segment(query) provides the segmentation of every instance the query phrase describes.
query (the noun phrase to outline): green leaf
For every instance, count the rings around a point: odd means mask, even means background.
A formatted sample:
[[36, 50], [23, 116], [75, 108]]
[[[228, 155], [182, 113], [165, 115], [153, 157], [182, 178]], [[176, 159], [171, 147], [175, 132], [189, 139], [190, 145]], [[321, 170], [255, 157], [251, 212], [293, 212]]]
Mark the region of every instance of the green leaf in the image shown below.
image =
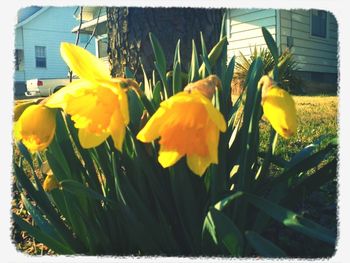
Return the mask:
[[115, 202], [106, 198], [100, 194], [94, 191], [87, 187], [76, 181], [70, 180], [64, 180], [59, 182], [61, 186], [63, 191], [66, 191], [78, 196], [78, 195], [82, 195], [95, 200], [99, 201], [103, 201], [111, 203], [113, 203]]
[[226, 10], [223, 14], [221, 26], [220, 33], [220, 40], [222, 40], [225, 36], [226, 38], [226, 22], [227, 12]]
[[276, 66], [278, 63], [279, 57], [278, 52], [279, 54], [277, 45], [272, 36], [270, 32], [264, 27], [262, 27], [262, 33], [266, 43], [274, 59]]
[[160, 77], [161, 81], [163, 85], [163, 91], [165, 99], [167, 99], [168, 98], [170, 94], [168, 90], [168, 84], [165, 73], [164, 75], [163, 75], [159, 66], [157, 63], [158, 62], [154, 62], [155, 67]]
[[164, 77], [165, 79], [166, 67], [166, 59], [165, 54], [158, 40], [153, 33], [150, 32], [149, 35], [150, 40], [151, 44], [155, 57], [156, 63], [158, 67], [161, 77]]
[[[129, 108], [130, 122], [131, 122], [133, 127], [136, 128], [138, 128], [140, 124], [141, 118], [143, 111], [144, 103], [147, 99], [147, 103], [149, 103], [149, 100], [146, 96], [143, 100], [134, 92], [130, 91], [126, 93], [128, 94], [127, 95], [129, 103], [128, 104]], [[144, 97], [145, 95], [145, 94], [143, 95]], [[153, 111], [153, 106], [152, 109]]]
[[175, 51], [173, 63], [173, 68], [175, 68], [175, 64], [178, 63], [181, 67], [181, 62], [180, 47], [180, 39], [179, 39], [176, 46]]
[[[208, 56], [208, 58], [211, 68], [213, 68], [216, 64], [222, 53], [225, 45], [227, 45], [227, 37], [225, 36], [213, 47]], [[199, 69], [199, 75], [202, 76], [205, 74], [205, 65], [203, 62]]]
[[17, 141], [16, 144], [21, 154], [30, 165], [33, 170], [34, 168], [33, 161], [30, 153], [23, 143], [21, 141]]
[[310, 220], [306, 219], [299, 215], [285, 208], [265, 199], [252, 194], [244, 193], [245, 198], [253, 205], [261, 210], [270, 216], [277, 221], [288, 227], [308, 236], [328, 243], [334, 246], [336, 238], [334, 234], [328, 229]]
[[198, 70], [198, 57], [196, 47], [194, 40], [192, 40], [192, 49], [191, 62], [188, 77], [188, 83], [193, 82], [199, 79]]
[[21, 193], [21, 198], [28, 212], [29, 212], [33, 219], [36, 224], [40, 229], [42, 231], [46, 234], [61, 242], [63, 241], [59, 235], [57, 233], [54, 227], [45, 219], [43, 215], [39, 210], [39, 209], [32, 205], [30, 201], [25, 197], [23, 193]]
[[[161, 102], [161, 83], [158, 81], [155, 85], [153, 91], [153, 102], [155, 105], [156, 110], [159, 106]], [[153, 114], [155, 111], [152, 113]]]
[[243, 238], [241, 233], [232, 220], [223, 213], [219, 211], [214, 208], [210, 208], [204, 223], [202, 232], [202, 236], [206, 235], [206, 231], [210, 235], [214, 243], [218, 245], [223, 245], [229, 252], [233, 256], [237, 257], [242, 256], [243, 248]]
[[285, 257], [287, 256], [285, 252], [270, 241], [262, 237], [262, 236], [255, 232], [251, 231], [247, 231], [246, 230], [245, 235], [250, 244], [255, 250], [258, 254], [264, 257]]
[[229, 206], [235, 199], [240, 198], [243, 194], [243, 192], [239, 191], [235, 193], [224, 198], [216, 203], [214, 207], [219, 211], [222, 211], [224, 208]]
[[147, 77], [146, 71], [145, 70], [143, 64], [141, 64], [141, 68], [143, 73], [144, 81], [143, 80], [144, 84], [144, 90], [146, 97], [150, 100], [152, 100], [153, 96], [152, 92], [151, 85]]
[[201, 59], [202, 59], [205, 66], [206, 71], [203, 71], [204, 73], [205, 74], [200, 76], [202, 79], [206, 77], [206, 76], [205, 72], [207, 71], [209, 76], [210, 75], [212, 74], [211, 66], [210, 68], [210, 63], [207, 57], [200, 55]]
[[34, 227], [15, 214], [12, 214], [12, 217], [15, 223], [18, 224], [21, 229], [28, 232], [28, 234], [34, 237], [39, 241], [43, 243], [49, 247], [57, 253], [62, 254], [75, 254], [75, 251], [71, 249], [68, 245], [63, 244], [59, 242], [54, 238], [46, 234], [38, 228]]
[[172, 84], [173, 90], [173, 95], [174, 95], [182, 90], [182, 82], [181, 71], [181, 67], [179, 63], [177, 61], [174, 65], [173, 74]]

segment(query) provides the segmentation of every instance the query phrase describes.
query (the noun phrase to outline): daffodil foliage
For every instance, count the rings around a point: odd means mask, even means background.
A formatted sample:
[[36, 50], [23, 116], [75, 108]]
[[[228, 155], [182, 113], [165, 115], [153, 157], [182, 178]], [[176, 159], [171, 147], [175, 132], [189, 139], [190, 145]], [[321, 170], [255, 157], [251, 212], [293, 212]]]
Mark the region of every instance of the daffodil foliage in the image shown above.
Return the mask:
[[[150, 39], [155, 55], [155, 69], [151, 77], [144, 71], [144, 79], [138, 81], [128, 69], [128, 76], [112, 78], [105, 64], [84, 49], [69, 43], [61, 43], [61, 56], [68, 66], [79, 78], [46, 99], [23, 103], [15, 106], [14, 146], [19, 154], [13, 164], [16, 185], [26, 209], [32, 215], [33, 225], [13, 213], [14, 227], [21, 229], [59, 254], [107, 255], [208, 256], [232, 256], [236, 257], [255, 256], [282, 257], [287, 256], [288, 243], [280, 243], [266, 234], [274, 223], [305, 235], [331, 250], [335, 247], [335, 232], [293, 211], [306, 189], [310, 192], [336, 177], [336, 140], [318, 141], [296, 153], [291, 153], [291, 160], [284, 160], [276, 155], [277, 138], [286, 139], [297, 134], [299, 127], [293, 97], [268, 76], [263, 76], [262, 60], [258, 58], [252, 63], [241, 95], [234, 102], [231, 97], [231, 84], [235, 63], [234, 58], [226, 62], [227, 40], [223, 30], [221, 37], [208, 54], [203, 35], [199, 57], [194, 43], [191, 61], [181, 60], [180, 43], [176, 47], [173, 66], [166, 65], [165, 54], [157, 38], [150, 33]], [[259, 143], [260, 122], [269, 122], [271, 126], [271, 137], [268, 149], [263, 151]], [[278, 49], [270, 34], [263, 27], [263, 34], [271, 51], [277, 57]], [[279, 173], [271, 174], [271, 165], [277, 166]], [[276, 65], [271, 77], [279, 73]]]

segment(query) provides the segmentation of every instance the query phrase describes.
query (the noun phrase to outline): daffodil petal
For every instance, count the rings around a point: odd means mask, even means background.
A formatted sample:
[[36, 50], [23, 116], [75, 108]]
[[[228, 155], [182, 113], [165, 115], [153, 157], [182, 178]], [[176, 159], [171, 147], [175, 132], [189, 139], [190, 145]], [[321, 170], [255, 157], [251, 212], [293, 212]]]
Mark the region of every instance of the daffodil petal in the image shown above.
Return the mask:
[[209, 166], [211, 162], [210, 158], [206, 157], [202, 157], [197, 155], [187, 155], [187, 164], [190, 170], [197, 175], [202, 176], [206, 170]]
[[74, 80], [74, 81], [59, 90], [46, 99], [45, 106], [46, 106], [50, 108], [61, 108], [65, 109], [66, 106], [68, 101], [68, 97], [71, 96], [75, 97], [82, 96], [86, 91], [86, 89], [95, 88], [97, 87], [92, 83], [84, 80]]
[[125, 91], [121, 89], [120, 93], [118, 94], [118, 98], [120, 109], [121, 114], [123, 118], [124, 124], [127, 125], [128, 125], [130, 120], [129, 119], [128, 101], [127, 95]]
[[56, 127], [55, 110], [49, 109], [42, 105], [35, 104], [30, 106], [26, 108], [15, 125], [14, 135], [16, 140], [22, 140], [23, 144], [27, 147], [29, 151], [34, 152], [44, 150], [51, 142], [54, 136]]
[[94, 82], [100, 79], [111, 79], [108, 67], [105, 63], [100, 60], [95, 56], [86, 50], [76, 45], [70, 43], [62, 43], [60, 49], [62, 57], [71, 70], [82, 79], [87, 80]]
[[195, 92], [190, 94], [186, 92], [180, 92], [175, 95], [169, 99], [161, 103], [161, 106], [168, 108], [171, 108], [174, 104], [179, 103], [184, 103], [196, 101], [202, 103], [205, 107], [209, 115], [209, 116], [215, 124], [216, 124], [220, 131], [225, 132], [227, 127], [226, 122], [223, 116], [220, 111], [217, 110], [213, 105], [211, 101], [199, 92]]
[[152, 116], [149, 120], [145, 126], [137, 135], [137, 139], [143, 142], [150, 142], [154, 140], [160, 136], [159, 132], [164, 121], [166, 110], [162, 107], [160, 107]]
[[97, 135], [97, 134], [89, 132], [87, 129], [79, 129], [78, 134], [79, 141], [82, 147], [86, 149], [96, 147], [99, 145], [108, 138], [109, 134], [110, 133], [102, 133]]
[[227, 127], [226, 122], [221, 112], [212, 105], [211, 101], [210, 101], [206, 98], [203, 95], [201, 99], [207, 111], [210, 118], [216, 125], [219, 129], [220, 131], [225, 132]]
[[112, 116], [110, 126], [110, 130], [111, 134], [114, 144], [115, 148], [122, 152], [122, 147], [125, 136], [126, 128], [125, 129], [125, 124], [123, 120], [117, 110]]
[[162, 165], [163, 169], [171, 166], [175, 164], [183, 155], [182, 155], [176, 151], [167, 150], [161, 149], [164, 147], [160, 147], [162, 148], [159, 150], [158, 162]]
[[192, 102], [193, 100], [193, 98], [191, 94], [187, 92], [179, 92], [177, 94], [162, 102], [161, 102], [160, 106], [164, 108], [171, 108], [174, 104], [181, 103]]
[[218, 153], [219, 135], [219, 129], [213, 124], [211, 125], [209, 125], [207, 129], [207, 145], [209, 150], [210, 162], [213, 163], [217, 164], [218, 162]]
[[291, 136], [296, 132], [297, 128], [297, 120], [295, 104], [293, 99], [288, 92], [280, 88], [276, 87], [272, 87], [267, 93], [264, 99], [263, 106], [264, 115], [269, 121], [278, 134], [285, 138], [289, 138]]

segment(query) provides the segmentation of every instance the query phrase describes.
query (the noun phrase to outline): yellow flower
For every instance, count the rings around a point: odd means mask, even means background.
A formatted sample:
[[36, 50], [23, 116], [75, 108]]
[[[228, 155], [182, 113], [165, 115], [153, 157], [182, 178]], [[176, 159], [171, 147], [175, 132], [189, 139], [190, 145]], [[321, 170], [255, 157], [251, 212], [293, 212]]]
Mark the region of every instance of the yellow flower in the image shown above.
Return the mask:
[[286, 91], [276, 86], [271, 86], [266, 92], [262, 103], [264, 115], [269, 121], [276, 132], [284, 138], [288, 138], [295, 134], [297, 129], [297, 118], [295, 104], [293, 99], [290, 94]]
[[51, 142], [54, 136], [56, 127], [55, 110], [50, 109], [44, 106], [39, 104], [40, 105], [31, 105], [25, 109], [15, 124], [14, 130], [15, 140], [22, 140], [23, 144], [27, 147], [29, 151], [34, 152], [44, 150]]
[[186, 92], [180, 92], [169, 99], [161, 103], [160, 107], [138, 134], [136, 138], [143, 142], [151, 142], [160, 136], [160, 147], [158, 159], [159, 163], [165, 168], [173, 165], [183, 156], [187, 155], [187, 164], [194, 173], [201, 176], [211, 163], [218, 163], [218, 153], [219, 131], [226, 132], [226, 123], [221, 113], [212, 105], [211, 101], [198, 91], [194, 90], [190, 93]]
[[125, 128], [129, 121], [129, 116], [127, 96], [123, 88], [129, 85], [138, 85], [133, 81], [128, 79], [118, 78], [111, 78], [109, 72], [108, 68], [103, 62], [87, 51], [82, 48], [72, 44], [66, 43], [61, 43], [61, 54], [66, 63], [71, 69], [80, 79], [74, 81], [49, 97], [45, 105], [52, 108], [62, 108], [66, 114], [70, 115], [75, 124], [75, 127], [79, 129], [78, 134], [79, 140], [83, 148], [90, 148], [98, 146], [110, 136], [112, 137], [115, 147], [121, 152], [122, 146], [125, 135]]
[[47, 175], [43, 183], [43, 187], [44, 191], [49, 192], [60, 187], [59, 183], [54, 175], [51, 170], [50, 170]]

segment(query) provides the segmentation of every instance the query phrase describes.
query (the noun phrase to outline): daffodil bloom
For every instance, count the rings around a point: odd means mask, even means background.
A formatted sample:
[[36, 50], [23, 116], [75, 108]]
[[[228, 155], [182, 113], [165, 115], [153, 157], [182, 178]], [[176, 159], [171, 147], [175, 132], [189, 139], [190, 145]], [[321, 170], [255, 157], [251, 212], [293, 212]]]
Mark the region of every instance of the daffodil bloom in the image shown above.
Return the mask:
[[262, 104], [264, 115], [278, 134], [285, 138], [288, 138], [295, 134], [297, 129], [297, 120], [296, 109], [294, 101], [290, 94], [288, 92], [277, 86], [272, 81], [265, 78], [262, 82], [266, 79], [266, 83], [270, 84], [263, 86], [262, 94]]
[[66, 43], [61, 43], [61, 54], [64, 60], [70, 68], [80, 79], [72, 82], [49, 97], [45, 105], [52, 108], [62, 108], [66, 114], [70, 115], [75, 124], [75, 127], [79, 129], [78, 136], [80, 143], [83, 148], [90, 148], [98, 146], [110, 136], [111, 136], [114, 142], [114, 146], [121, 152], [122, 146], [125, 135], [125, 128], [129, 121], [128, 101], [127, 96], [123, 88], [129, 85], [138, 85], [133, 81], [128, 79], [118, 78], [111, 78], [108, 68], [103, 62], [87, 51], [82, 48], [72, 44]]
[[32, 152], [41, 151], [45, 149], [51, 142], [54, 136], [56, 127], [55, 110], [51, 109], [39, 104], [34, 104], [36, 105], [31, 105], [25, 109], [15, 124], [14, 129], [14, 135], [16, 140], [21, 140], [28, 150]]
[[53, 171], [49, 171], [49, 172], [46, 177], [43, 183], [43, 187], [44, 191], [49, 192], [55, 189], [59, 188], [59, 183], [56, 178], [52, 172]]
[[218, 163], [218, 153], [219, 131], [225, 132], [226, 128], [226, 123], [222, 115], [212, 104], [210, 100], [198, 91], [194, 90], [190, 93], [186, 92], [180, 92], [160, 104], [159, 108], [156, 112], [150, 119], [142, 130], [138, 134], [136, 138], [143, 142], [150, 142], [160, 137], [159, 143], [160, 147], [158, 159], [159, 163], [165, 168], [173, 165], [182, 157], [186, 155], [188, 167], [196, 174], [201, 176], [211, 163]]

